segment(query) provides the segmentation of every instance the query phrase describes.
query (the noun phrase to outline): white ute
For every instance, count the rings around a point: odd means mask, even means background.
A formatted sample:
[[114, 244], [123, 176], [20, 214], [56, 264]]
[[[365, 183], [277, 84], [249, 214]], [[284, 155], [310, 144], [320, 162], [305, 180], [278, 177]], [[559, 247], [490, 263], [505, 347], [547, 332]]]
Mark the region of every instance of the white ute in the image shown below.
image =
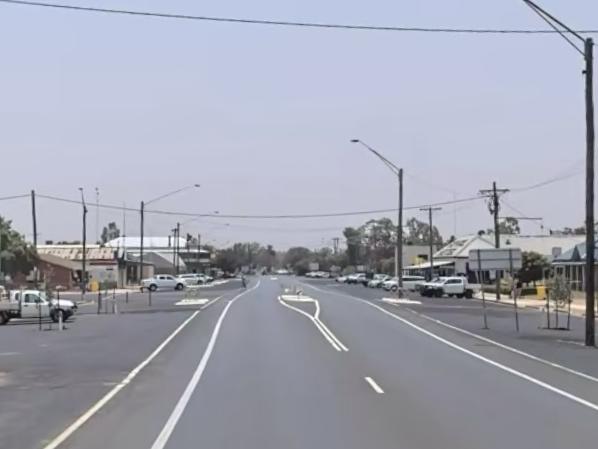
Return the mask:
[[69, 300], [62, 299], [58, 300], [56, 299], [48, 300], [44, 292], [37, 290], [12, 290], [9, 296], [0, 295], [0, 324], [6, 324], [10, 319], [17, 318], [40, 318], [51, 318], [54, 322], [58, 322], [61, 314], [63, 322], [67, 320], [76, 312], [77, 304]]
[[422, 283], [420, 289], [421, 296], [433, 297], [441, 297], [444, 295], [451, 297], [455, 296], [460, 299], [464, 297], [469, 298], [473, 297], [474, 287], [471, 283], [470, 285], [465, 277], [439, 277], [430, 282]]

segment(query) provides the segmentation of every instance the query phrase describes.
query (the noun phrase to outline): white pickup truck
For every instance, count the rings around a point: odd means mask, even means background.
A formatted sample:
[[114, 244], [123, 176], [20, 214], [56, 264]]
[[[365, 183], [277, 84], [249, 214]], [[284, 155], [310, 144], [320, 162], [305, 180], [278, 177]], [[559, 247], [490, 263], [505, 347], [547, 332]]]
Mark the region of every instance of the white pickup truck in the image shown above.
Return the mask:
[[422, 296], [431, 297], [441, 297], [446, 295], [450, 297], [456, 296], [458, 298], [472, 298], [474, 291], [474, 285], [468, 283], [467, 279], [464, 277], [456, 276], [454, 277], [440, 277], [428, 282], [423, 283], [418, 286], [420, 292]]
[[12, 290], [9, 295], [0, 293], [0, 324], [6, 324], [11, 318], [40, 318], [51, 318], [54, 322], [58, 322], [61, 314], [63, 322], [67, 320], [76, 312], [77, 304], [69, 300], [62, 299], [58, 300], [56, 299], [48, 300], [44, 292], [37, 290]]

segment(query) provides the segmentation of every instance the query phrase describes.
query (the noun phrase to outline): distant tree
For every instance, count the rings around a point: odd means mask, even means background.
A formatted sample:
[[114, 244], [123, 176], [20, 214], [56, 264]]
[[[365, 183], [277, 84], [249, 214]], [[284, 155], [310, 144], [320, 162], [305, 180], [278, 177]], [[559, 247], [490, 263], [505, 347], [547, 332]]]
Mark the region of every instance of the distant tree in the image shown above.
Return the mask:
[[362, 235], [361, 231], [352, 227], [348, 227], [344, 229], [343, 234], [346, 240], [348, 261], [349, 265], [358, 265], [360, 261], [363, 235]]
[[101, 235], [101, 244], [104, 245], [109, 241], [110, 241], [119, 237], [120, 235], [120, 231], [115, 222], [109, 222], [108, 225], [103, 228]]
[[286, 253], [283, 260], [283, 264], [288, 267], [295, 269], [299, 262], [307, 260], [309, 262], [311, 256], [311, 252], [308, 248], [302, 247], [291, 247]]
[[518, 275], [520, 281], [526, 283], [535, 282], [543, 279], [544, 273], [550, 266], [548, 260], [542, 255], [536, 252], [522, 252], [522, 267]]
[[13, 276], [19, 273], [27, 274], [33, 269], [36, 256], [35, 249], [25, 241], [24, 237], [12, 228], [12, 221], [0, 217], [0, 272]]
[[499, 222], [499, 231], [501, 235], [508, 234], [520, 234], [520, 227], [517, 219], [513, 217], [507, 217]]
[[[412, 244], [428, 244], [430, 240], [430, 228], [429, 224], [418, 220], [415, 218], [410, 218], [406, 224], [408, 230], [406, 240]], [[442, 244], [443, 240], [437, 227], [433, 225], [432, 232], [432, 240], [434, 244]]]

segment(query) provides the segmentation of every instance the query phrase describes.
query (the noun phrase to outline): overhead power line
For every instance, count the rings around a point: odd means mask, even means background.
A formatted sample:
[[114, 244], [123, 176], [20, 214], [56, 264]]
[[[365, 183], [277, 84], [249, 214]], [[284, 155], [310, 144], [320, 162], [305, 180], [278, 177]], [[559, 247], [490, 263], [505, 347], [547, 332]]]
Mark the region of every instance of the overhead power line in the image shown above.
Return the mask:
[[[260, 19], [225, 17], [206, 16], [146, 11], [104, 8], [51, 3], [20, 0], [0, 0], [1, 3], [23, 6], [50, 8], [90, 13], [113, 14], [182, 20], [247, 24], [286, 27], [337, 29], [371, 31], [402, 32], [449, 33], [458, 34], [519, 34], [523, 35], [540, 34], [569, 33], [569, 31], [560, 29], [508, 29], [486, 28], [456, 28], [405, 26], [387, 26], [331, 23]], [[581, 34], [597, 34], [598, 30], [589, 29], [585, 30], [576, 30], [575, 32]]]
[[28, 197], [31, 195], [29, 194], [22, 194], [18, 195], [14, 195], [10, 196], [0, 197], [0, 201], [2, 201], [16, 199]]
[[[363, 215], [370, 215], [384, 213], [397, 212], [396, 208], [383, 209], [356, 211], [325, 213], [295, 214], [259, 215], [242, 214], [202, 213], [194, 213], [178, 211], [152, 210], [145, 209], [146, 213], [161, 215], [193, 217], [209, 217], [222, 219], [226, 218], [247, 219], [291, 219], [322, 218]], [[420, 205], [409, 206], [404, 208], [406, 210], [413, 210], [418, 209], [424, 206], [439, 206], [476, 201], [482, 198], [478, 196], [467, 197], [453, 200], [434, 203], [427, 203]], [[49, 195], [37, 194], [37, 198], [72, 204], [81, 205], [80, 200], [65, 198]], [[101, 208], [123, 211], [139, 212], [139, 210], [134, 208], [117, 205], [102, 204], [100, 203], [96, 205]]]

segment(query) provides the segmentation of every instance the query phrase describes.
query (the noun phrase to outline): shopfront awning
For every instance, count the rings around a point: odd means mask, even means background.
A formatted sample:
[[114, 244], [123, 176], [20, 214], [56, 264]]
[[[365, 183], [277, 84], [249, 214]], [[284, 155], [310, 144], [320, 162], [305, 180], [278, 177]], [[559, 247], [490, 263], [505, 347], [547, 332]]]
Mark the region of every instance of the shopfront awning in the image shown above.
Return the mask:
[[[423, 270], [428, 269], [430, 268], [430, 264], [429, 262], [425, 262], [420, 264], [404, 267], [404, 269], [409, 270]], [[433, 263], [433, 266], [436, 267], [452, 265], [454, 264], [454, 261], [450, 260], [440, 260], [436, 261], [436, 259]]]

